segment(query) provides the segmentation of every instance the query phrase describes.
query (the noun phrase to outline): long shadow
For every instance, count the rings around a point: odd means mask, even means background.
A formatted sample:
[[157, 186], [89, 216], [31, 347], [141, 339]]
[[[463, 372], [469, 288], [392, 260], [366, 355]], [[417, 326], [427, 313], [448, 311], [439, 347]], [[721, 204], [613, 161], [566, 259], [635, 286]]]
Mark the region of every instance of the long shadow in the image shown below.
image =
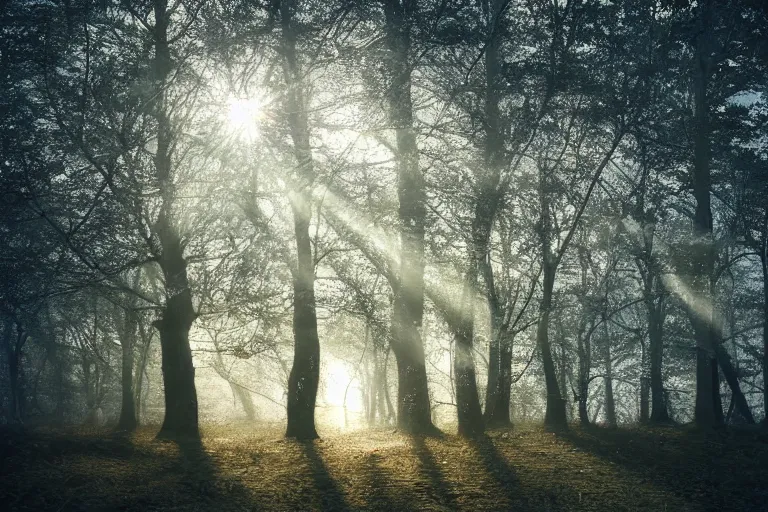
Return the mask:
[[332, 510], [336, 511], [351, 510], [343, 492], [329, 472], [327, 467], [314, 441], [301, 442], [302, 450], [304, 455], [310, 463], [310, 468], [316, 489], [319, 494], [322, 510]]
[[470, 443], [475, 450], [480, 460], [488, 473], [496, 482], [500, 488], [510, 507], [514, 507], [514, 505], [525, 505], [526, 499], [521, 494], [521, 487], [519, 479], [516, 473], [493, 443], [492, 439], [485, 434], [471, 439]]
[[[181, 495], [182, 503], [173, 504], [193, 507], [200, 503], [210, 503], [210, 508], [219, 510], [233, 503], [250, 503], [241, 486], [229, 485], [222, 480], [215, 464], [204, 450], [199, 440], [173, 443], [180, 450], [169, 453], [159, 453], [144, 446], [137, 446], [129, 435], [106, 435], [102, 437], [75, 434], [21, 433], [26, 443], [17, 448], [15, 443], [11, 446], [17, 454], [4, 449], [4, 455], [23, 457], [25, 466], [32, 464], [46, 470], [44, 480], [36, 483], [38, 489], [33, 492], [33, 486], [17, 494], [17, 504], [29, 504], [29, 509], [42, 509], [52, 506], [54, 510], [90, 510], [95, 506], [102, 510], [139, 510], [168, 508], [170, 496], [156, 491], [158, 486], [145, 491], [148, 482], [167, 482], [173, 489], [174, 498]], [[104, 490], [116, 487], [130, 491], [104, 495]], [[0, 496], [4, 492], [0, 484]]]
[[433, 456], [427, 447], [423, 436], [413, 436], [411, 439], [412, 450], [419, 460], [422, 474], [428, 479], [429, 487], [425, 490], [429, 494], [433, 494], [435, 499], [442, 505], [452, 508], [457, 509], [456, 496], [450, 484], [446, 482]]
[[212, 459], [209, 454], [205, 451], [201, 440], [197, 439], [182, 439], [175, 442], [179, 449], [179, 468], [185, 476], [184, 481], [185, 485], [189, 486], [191, 491], [203, 497], [213, 497], [217, 494], [216, 481], [218, 477], [218, 472]]
[[[668, 427], [657, 431], [614, 429], [592, 426], [559, 433], [560, 437], [578, 449], [588, 452], [646, 479], [659, 488], [664, 489], [705, 510], [716, 510], [722, 507], [745, 510], [768, 510], [768, 495], [762, 489], [763, 485], [759, 480], [768, 481], [768, 445], [763, 438], [732, 439], [732, 433], [720, 431], [682, 431]], [[663, 432], [671, 432], [673, 436], [665, 437]], [[744, 509], [737, 504], [742, 502]]]
[[127, 437], [99, 437], [76, 434], [54, 434], [32, 431], [16, 431], [12, 435], [4, 436], [5, 432], [0, 432], [0, 437], [8, 441], [0, 446], [0, 458], [13, 456], [20, 446], [28, 447], [36, 447], [26, 453], [45, 459], [54, 459], [61, 456], [76, 456], [80, 455], [91, 456], [120, 460], [127, 460], [142, 454]]
[[240, 480], [229, 475], [224, 475], [215, 461], [205, 449], [200, 439], [181, 439], [173, 441], [157, 441], [170, 443], [177, 446], [179, 450], [178, 457], [172, 467], [171, 471], [177, 471], [181, 476], [181, 483], [186, 491], [184, 496], [190, 505], [212, 510], [228, 510], [233, 508], [254, 507], [259, 508], [258, 504], [254, 502], [254, 498]]
[[380, 456], [376, 453], [372, 453], [366, 459], [363, 464], [363, 473], [367, 475], [368, 491], [369, 495], [366, 501], [367, 505], [366, 509], [370, 510], [393, 511], [391, 510], [406, 511], [418, 510], [416, 500], [409, 492], [402, 488], [396, 489], [397, 495], [392, 495], [390, 490], [394, 489], [394, 485], [392, 481], [385, 473], [380, 466]]

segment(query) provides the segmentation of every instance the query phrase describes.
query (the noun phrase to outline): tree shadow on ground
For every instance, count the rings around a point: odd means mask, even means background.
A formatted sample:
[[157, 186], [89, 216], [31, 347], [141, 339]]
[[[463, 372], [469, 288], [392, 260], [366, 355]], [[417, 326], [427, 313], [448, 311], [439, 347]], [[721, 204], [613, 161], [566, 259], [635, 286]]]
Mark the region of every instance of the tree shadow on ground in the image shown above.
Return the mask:
[[403, 486], [397, 486], [381, 467], [381, 457], [379, 453], [374, 452], [367, 455], [362, 465], [362, 472], [366, 477], [366, 489], [368, 493], [366, 500], [366, 509], [386, 511], [394, 510], [403, 511], [412, 511], [419, 510], [417, 500], [409, 490]]
[[500, 489], [510, 508], [527, 504], [527, 500], [521, 496], [521, 485], [515, 471], [509, 464], [505, 457], [500, 453], [489, 436], [484, 434], [468, 440], [470, 444], [474, 449], [476, 454], [488, 474], [496, 483]]
[[15, 473], [34, 470], [35, 480], [20, 478], [0, 487], [0, 498], [10, 510], [54, 510], [65, 511], [98, 510], [241, 510], [256, 507], [246, 488], [237, 480], [225, 476], [199, 440], [185, 440], [178, 442], [143, 442], [129, 435], [51, 433], [27, 432], [10, 444], [10, 449], [1, 450]]
[[768, 510], [768, 493], [763, 482], [768, 481], [768, 443], [764, 436], [730, 431], [707, 431], [667, 427], [626, 429], [591, 426], [559, 432], [559, 437], [579, 450], [588, 452], [682, 498], [702, 510]]
[[51, 433], [32, 430], [23, 430], [17, 429], [0, 431], [0, 458], [22, 455], [28, 458], [39, 458], [50, 461], [54, 461], [63, 456], [76, 456], [85, 455], [125, 461], [144, 454], [137, 450], [128, 436], [114, 436], [108, 437], [92, 435], [69, 435], [62, 433]]
[[308, 441], [301, 444], [303, 454], [309, 463], [309, 469], [317, 492], [320, 500], [321, 510], [331, 510], [338, 511], [351, 510], [342, 490], [330, 473], [317, 446], [316, 441]]
[[[201, 439], [188, 438], [171, 441], [155, 441], [159, 443], [166, 444], [179, 448], [176, 459], [172, 461], [169, 470], [177, 475], [176, 481], [181, 488], [176, 492], [179, 500], [176, 506], [181, 509], [188, 507], [196, 509], [225, 510], [240, 510], [244, 507], [255, 507], [260, 508], [247, 488], [240, 480], [230, 475], [225, 475], [213, 457], [205, 449]], [[139, 504], [129, 504], [128, 509], [134, 509], [130, 506]]]
[[420, 473], [424, 476], [426, 481], [418, 482], [421, 486], [426, 486], [425, 493], [430, 496], [439, 504], [453, 509], [457, 508], [456, 495], [452, 487], [444, 477], [442, 472], [435, 459], [426, 444], [424, 436], [414, 436], [410, 438], [411, 448], [420, 463]]

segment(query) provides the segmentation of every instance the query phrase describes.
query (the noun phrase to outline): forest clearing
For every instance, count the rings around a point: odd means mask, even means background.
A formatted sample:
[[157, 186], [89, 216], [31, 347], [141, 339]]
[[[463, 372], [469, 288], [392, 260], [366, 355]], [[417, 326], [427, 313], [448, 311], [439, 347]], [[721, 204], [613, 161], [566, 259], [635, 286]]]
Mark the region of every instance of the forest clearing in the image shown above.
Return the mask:
[[534, 425], [492, 431], [475, 442], [447, 434], [440, 438], [401, 435], [388, 430], [324, 433], [323, 439], [305, 443], [284, 439], [282, 427], [244, 423], [203, 427], [201, 445], [154, 441], [155, 428], [143, 427], [129, 438], [99, 431], [44, 432], [19, 437], [3, 436], [3, 474], [0, 497], [7, 510], [29, 511], [132, 510], [293, 510], [474, 510], [512, 510], [535, 511], [578, 510], [644, 511], [767, 510], [768, 501], [768, 433], [757, 429], [701, 432], [684, 427], [668, 427], [627, 429], [575, 428], [557, 434]]

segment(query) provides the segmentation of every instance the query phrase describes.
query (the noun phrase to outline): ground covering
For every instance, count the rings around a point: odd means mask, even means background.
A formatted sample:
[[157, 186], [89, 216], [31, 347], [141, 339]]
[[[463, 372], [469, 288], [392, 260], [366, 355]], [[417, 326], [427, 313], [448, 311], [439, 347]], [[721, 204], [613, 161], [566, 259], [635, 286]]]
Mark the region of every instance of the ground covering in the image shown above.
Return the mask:
[[507, 511], [604, 510], [609, 511], [768, 510], [768, 433], [761, 430], [734, 429], [704, 432], [680, 427], [616, 429], [575, 428], [556, 434], [535, 426], [518, 426], [512, 429], [493, 431], [481, 439], [469, 441], [450, 434], [437, 438], [408, 437], [389, 430], [322, 432], [324, 438], [309, 444], [283, 439], [280, 425], [231, 424], [204, 427], [202, 443], [178, 443], [154, 441], [155, 428], [146, 427], [129, 436], [94, 430], [0, 430], [0, 509], [25, 511], [138, 510], [220, 511], [229, 510], [494, 510]]

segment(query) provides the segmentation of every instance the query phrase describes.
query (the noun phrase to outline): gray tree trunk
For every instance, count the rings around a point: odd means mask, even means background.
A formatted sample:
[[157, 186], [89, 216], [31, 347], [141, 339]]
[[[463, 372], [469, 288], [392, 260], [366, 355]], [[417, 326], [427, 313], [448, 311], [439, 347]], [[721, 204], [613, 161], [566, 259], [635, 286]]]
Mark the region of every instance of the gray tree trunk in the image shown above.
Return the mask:
[[124, 313], [123, 323], [120, 334], [121, 352], [121, 410], [117, 429], [123, 431], [134, 431], [138, 424], [133, 386], [133, 375], [134, 349], [138, 326], [138, 319], [135, 311], [127, 310]]
[[436, 430], [432, 422], [423, 343], [420, 335], [424, 308], [424, 263], [425, 197], [424, 182], [419, 163], [419, 152], [414, 131], [411, 92], [411, 22], [416, 10], [416, 0], [386, 0], [385, 5], [385, 35], [388, 54], [387, 64], [391, 80], [387, 87], [390, 121], [396, 135], [397, 187], [399, 202], [400, 243], [401, 247], [399, 281], [394, 290], [392, 341], [392, 348], [396, 358], [398, 374], [397, 421], [399, 429], [411, 433], [431, 433]]
[[165, 414], [158, 438], [174, 439], [183, 438], [199, 439], [198, 406], [194, 377], [195, 373], [189, 339], [189, 332], [196, 317], [187, 275], [187, 263], [183, 255], [184, 246], [174, 222], [173, 209], [175, 198], [172, 170], [172, 155], [174, 144], [167, 94], [168, 80], [173, 70], [168, 33], [171, 15], [168, 9], [167, 0], [154, 0], [153, 10], [155, 19], [153, 41], [155, 53], [153, 65], [157, 90], [153, 107], [153, 113], [157, 124], [155, 164], [155, 172], [161, 195], [160, 213], [154, 228], [160, 242], [161, 252], [159, 263], [163, 273], [166, 301], [159, 320], [154, 325], [158, 328], [162, 353], [162, 365], [164, 384]]
[[694, 144], [693, 189], [696, 205], [694, 221], [694, 241], [691, 257], [693, 265], [693, 284], [698, 303], [689, 305], [696, 344], [696, 380], [695, 421], [698, 426], [711, 426], [717, 424], [713, 379], [713, 301], [712, 286], [715, 258], [712, 234], [713, 229], [711, 207], [710, 137], [708, 91], [708, 86], [711, 73], [710, 45], [712, 18], [712, 0], [705, 0], [698, 5], [699, 14], [698, 19], [699, 28], [696, 40], [696, 58], [694, 64], [693, 92], [694, 96]]
[[294, 357], [288, 381], [287, 427], [285, 436], [303, 440], [317, 439], [314, 415], [319, 382], [320, 364], [320, 349], [316, 314], [314, 262], [312, 256], [312, 244], [309, 232], [311, 220], [311, 187], [314, 180], [314, 166], [310, 143], [310, 133], [304, 94], [303, 76], [296, 49], [297, 37], [294, 16], [296, 5], [295, 0], [281, 0], [280, 5], [282, 36], [281, 42], [284, 76], [287, 87], [285, 104], [293, 147], [298, 169], [298, 180], [294, 192], [296, 196], [291, 202], [297, 253], [297, 268], [293, 278], [294, 303], [293, 318], [294, 340]]

